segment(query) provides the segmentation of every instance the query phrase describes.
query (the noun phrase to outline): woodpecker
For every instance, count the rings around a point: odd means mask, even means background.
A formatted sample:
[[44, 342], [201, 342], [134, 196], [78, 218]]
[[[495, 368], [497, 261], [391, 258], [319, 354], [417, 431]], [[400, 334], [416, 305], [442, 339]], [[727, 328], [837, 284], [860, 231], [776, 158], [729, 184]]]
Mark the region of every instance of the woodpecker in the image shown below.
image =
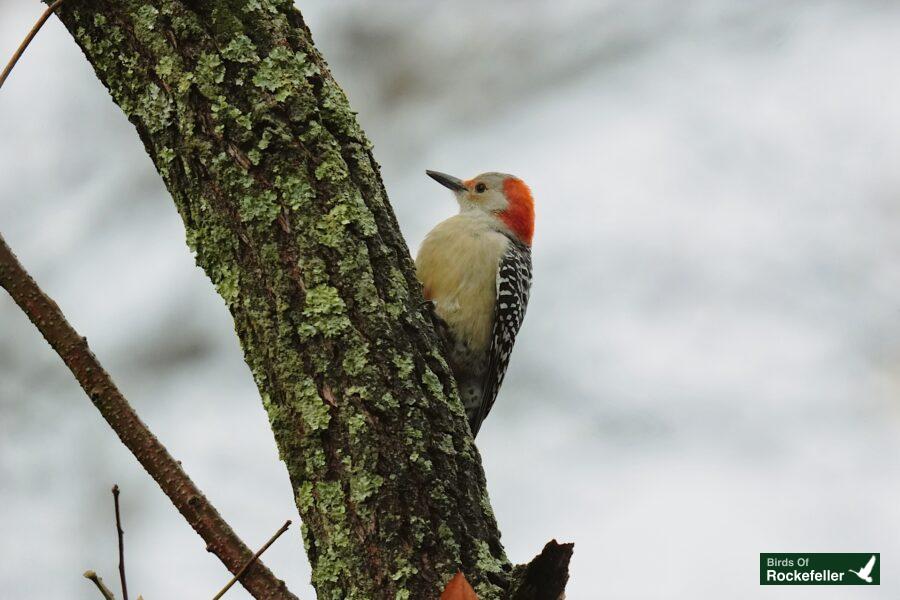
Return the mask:
[[417, 276], [423, 286], [426, 299], [432, 304], [439, 332], [445, 339], [450, 361], [473, 436], [477, 435], [481, 425], [493, 405], [505, 374], [516, 336], [522, 324], [528, 300], [532, 277], [531, 248], [534, 225], [534, 205], [530, 190], [522, 180], [512, 175], [490, 172], [465, 181], [443, 173], [428, 170], [426, 174], [453, 192], [459, 205], [459, 213], [435, 226], [425, 237], [416, 259]]

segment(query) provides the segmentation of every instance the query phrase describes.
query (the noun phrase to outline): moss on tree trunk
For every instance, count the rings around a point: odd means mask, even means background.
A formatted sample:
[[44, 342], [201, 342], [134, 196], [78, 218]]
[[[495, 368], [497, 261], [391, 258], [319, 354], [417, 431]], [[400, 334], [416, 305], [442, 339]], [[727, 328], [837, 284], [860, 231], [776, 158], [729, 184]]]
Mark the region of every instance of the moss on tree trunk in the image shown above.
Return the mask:
[[228, 306], [291, 480], [318, 598], [434, 598], [457, 569], [462, 569], [484, 600], [501, 596], [509, 567], [488, 500], [483, 472], [448, 367], [438, 349], [406, 246], [388, 201], [371, 147], [292, 2], [272, 0], [68, 0], [59, 14], [116, 102], [134, 124], [184, 220], [188, 245]]

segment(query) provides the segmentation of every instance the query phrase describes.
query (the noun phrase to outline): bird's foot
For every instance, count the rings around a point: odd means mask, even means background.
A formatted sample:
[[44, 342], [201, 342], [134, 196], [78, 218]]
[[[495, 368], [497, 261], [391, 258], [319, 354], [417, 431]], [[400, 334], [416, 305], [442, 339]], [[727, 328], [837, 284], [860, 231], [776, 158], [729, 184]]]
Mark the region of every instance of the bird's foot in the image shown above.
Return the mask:
[[436, 303], [432, 300], [424, 300], [420, 305], [420, 310], [424, 308], [429, 316], [435, 329], [441, 332], [445, 331], [449, 325], [436, 313]]

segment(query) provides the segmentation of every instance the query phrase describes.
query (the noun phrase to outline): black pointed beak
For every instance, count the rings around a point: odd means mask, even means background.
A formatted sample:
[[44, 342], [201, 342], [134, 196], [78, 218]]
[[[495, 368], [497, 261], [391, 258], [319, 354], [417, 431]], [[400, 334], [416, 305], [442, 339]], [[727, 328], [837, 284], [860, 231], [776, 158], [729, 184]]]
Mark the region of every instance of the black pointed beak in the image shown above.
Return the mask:
[[447, 174], [431, 170], [426, 170], [427, 175], [442, 185], [456, 192], [468, 190], [467, 189], [462, 180]]

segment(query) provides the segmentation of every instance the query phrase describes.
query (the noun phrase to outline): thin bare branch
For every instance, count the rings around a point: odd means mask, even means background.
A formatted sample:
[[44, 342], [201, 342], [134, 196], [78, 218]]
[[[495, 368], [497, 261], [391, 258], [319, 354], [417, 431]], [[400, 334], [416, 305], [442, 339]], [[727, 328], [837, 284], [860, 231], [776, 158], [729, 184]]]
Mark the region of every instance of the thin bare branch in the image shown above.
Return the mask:
[[92, 569], [84, 572], [83, 576], [93, 582], [101, 593], [105, 600], [116, 600], [113, 592], [109, 590], [98, 575]]
[[[23, 267], [0, 234], [0, 284], [27, 315], [51, 346], [57, 352], [96, 407], [124, 444], [153, 478], [183, 516], [206, 543], [207, 550], [215, 554], [233, 574], [239, 574], [254, 554], [235, 533], [169, 452], [140, 419], [88, 346], [86, 338], [80, 336], [68, 322], [57, 304], [44, 293]], [[298, 600], [264, 564], [257, 559], [241, 579], [242, 584], [255, 599], [262, 600]]]
[[118, 543], [119, 563], [118, 567], [122, 591], [123, 599], [128, 600], [128, 596], [126, 580], [124, 557], [124, 532], [121, 523], [119, 500], [119, 488], [116, 483], [112, 488], [112, 492], [114, 499], [115, 515]]
[[291, 520], [287, 520], [282, 526], [254, 555], [228, 583], [214, 596], [212, 600], [218, 600], [232, 587], [234, 583], [238, 581], [247, 569], [288, 529], [291, 524]]
[[0, 89], [2, 87], [14, 67], [32, 40], [50, 16], [66, 0], [56, 0], [46, 9], [26, 36], [0, 75]]

